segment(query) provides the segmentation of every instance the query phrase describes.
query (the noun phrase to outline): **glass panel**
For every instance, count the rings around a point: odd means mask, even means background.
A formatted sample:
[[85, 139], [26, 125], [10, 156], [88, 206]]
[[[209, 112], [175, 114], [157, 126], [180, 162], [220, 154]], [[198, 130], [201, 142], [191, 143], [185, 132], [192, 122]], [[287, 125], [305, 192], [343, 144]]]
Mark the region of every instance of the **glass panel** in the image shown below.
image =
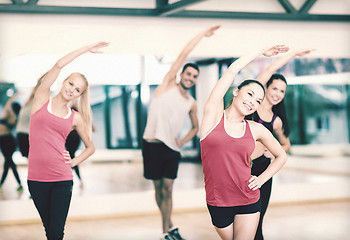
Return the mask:
[[[104, 86], [100, 85], [98, 86], [91, 86], [90, 89], [90, 101], [93, 114], [93, 127], [94, 131], [93, 136], [93, 140], [96, 148], [101, 149], [102, 149], [106, 148], [107, 144], [106, 143], [106, 134], [105, 113], [105, 97]], [[80, 147], [82, 147], [82, 143]]]
[[288, 89], [285, 99], [287, 109], [287, 113], [291, 132], [289, 136], [292, 144], [330, 144], [347, 143], [349, 140], [348, 132], [347, 101], [346, 85], [290, 85]]
[[138, 95], [137, 86], [109, 86], [110, 110], [111, 136], [111, 144], [112, 148], [138, 148], [137, 137], [137, 109], [136, 111], [137, 103], [137, 99]]

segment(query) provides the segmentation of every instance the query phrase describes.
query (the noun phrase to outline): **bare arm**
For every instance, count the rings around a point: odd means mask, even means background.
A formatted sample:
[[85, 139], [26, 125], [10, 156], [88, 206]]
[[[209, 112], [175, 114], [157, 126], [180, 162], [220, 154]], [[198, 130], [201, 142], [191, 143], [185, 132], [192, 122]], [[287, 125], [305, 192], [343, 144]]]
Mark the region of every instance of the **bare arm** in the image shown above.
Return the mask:
[[311, 52], [314, 49], [303, 49], [301, 50], [294, 50], [287, 53], [271, 64], [258, 76], [257, 80], [259, 81], [265, 86], [268, 81], [272, 75], [286, 64], [292, 59], [296, 57], [297, 56], [303, 56]]
[[4, 109], [3, 118], [7, 118], [11, 110], [11, 106], [14, 101], [17, 97], [19, 93], [17, 91], [15, 94], [8, 99], [4, 107]]
[[77, 156], [75, 158], [71, 159], [68, 151], [64, 150], [63, 154], [65, 159], [67, 159], [66, 163], [71, 165], [71, 167], [73, 167], [79, 164], [84, 161], [95, 152], [95, 148], [94, 144], [87, 134], [86, 133], [83, 120], [79, 112], [75, 112], [73, 121], [73, 125], [78, 133], [81, 139], [85, 146], [85, 149]]
[[[277, 117], [274, 123], [273, 128], [274, 133], [275, 133], [280, 144], [287, 154], [289, 152], [291, 144], [289, 138], [285, 136], [283, 130], [282, 126], [282, 122], [280, 118], [278, 117]], [[272, 153], [268, 151], [266, 147], [259, 141], [257, 141], [256, 144], [254, 151], [251, 156], [251, 159], [255, 159], [259, 157], [263, 154], [266, 157], [272, 159], [274, 159], [274, 157]]]
[[184, 138], [180, 139], [176, 139], [177, 145], [180, 147], [182, 147], [185, 143], [189, 141], [197, 134], [199, 127], [198, 119], [197, 114], [197, 105], [195, 101], [194, 102], [189, 113], [192, 125], [192, 127], [189, 131]]
[[238, 73], [240, 71], [253, 60], [262, 55], [269, 57], [277, 54], [281, 52], [285, 52], [285, 47], [282, 45], [278, 45], [265, 49], [260, 49], [250, 54], [241, 57], [231, 64], [216, 84], [213, 89], [205, 105], [203, 119], [200, 130], [200, 135], [202, 139], [218, 121], [220, 118], [224, 109], [224, 105], [223, 100], [224, 96], [231, 85], [235, 77]]
[[185, 61], [188, 56], [195, 47], [200, 41], [204, 37], [209, 37], [213, 35], [216, 30], [221, 27], [218, 24], [217, 26], [213, 26], [201, 32], [188, 42], [180, 53], [168, 72], [165, 76], [161, 84], [156, 91], [158, 92], [162, 92], [167, 89], [171, 88], [172, 86], [176, 84], [176, 75]]
[[81, 55], [88, 52], [95, 53], [102, 53], [99, 50], [100, 48], [108, 46], [109, 43], [105, 42], [100, 42], [94, 44], [88, 45], [69, 53], [63, 57], [59, 59], [53, 67], [48, 71], [46, 75], [42, 81], [35, 94], [34, 99], [32, 110], [32, 114], [41, 108], [42, 105], [46, 103], [50, 96], [50, 88], [57, 78], [62, 68], [69, 64], [75, 59]]
[[274, 175], [283, 167], [286, 162], [287, 158], [286, 153], [282, 147], [270, 132], [270, 131], [261, 124], [251, 121], [250, 122], [254, 132], [255, 137], [263, 144], [267, 147], [268, 151], [272, 153], [275, 158], [271, 163], [267, 169], [261, 174], [258, 177], [254, 176], [249, 180], [249, 185], [248, 185], [250, 189], [255, 190], [259, 188]]
[[290, 150], [290, 146], [291, 146], [289, 138], [285, 136], [283, 131], [282, 120], [278, 117], [277, 117], [274, 124], [274, 133], [275, 133], [277, 137], [279, 142], [284, 150], [287, 152]]

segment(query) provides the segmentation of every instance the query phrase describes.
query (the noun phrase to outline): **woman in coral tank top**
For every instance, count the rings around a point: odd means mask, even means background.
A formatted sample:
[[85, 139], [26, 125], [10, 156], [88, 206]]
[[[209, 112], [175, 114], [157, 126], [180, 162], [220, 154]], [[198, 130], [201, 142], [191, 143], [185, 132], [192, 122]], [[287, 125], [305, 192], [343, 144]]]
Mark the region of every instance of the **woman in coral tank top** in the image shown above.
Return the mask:
[[[45, 229], [47, 239], [52, 240], [63, 239], [64, 228], [72, 194], [73, 176], [71, 168], [85, 160], [94, 153], [95, 148], [91, 138], [91, 111], [89, 101], [88, 83], [84, 75], [78, 73], [74, 73], [64, 80], [60, 92], [55, 96], [50, 99], [50, 88], [57, 78], [62, 68], [81, 55], [88, 52], [97, 53], [99, 49], [108, 45], [105, 41], [83, 47], [68, 54], [57, 61], [55, 65], [51, 68], [42, 81], [35, 94], [30, 118], [29, 135], [29, 141], [30, 147], [28, 161], [28, 185], [31, 196], [40, 216]], [[85, 148], [82, 153], [72, 159], [65, 147], [66, 138], [72, 129], [76, 129], [84, 144]], [[68, 105], [69, 103], [79, 97], [79, 112], [72, 110]]]
[[[262, 55], [269, 57], [286, 51], [289, 49], [281, 44], [269, 48], [258, 50], [251, 54], [244, 56], [233, 62], [216, 84], [209, 97], [205, 106], [202, 122], [200, 127], [201, 151], [205, 184], [207, 206], [210, 213], [213, 224], [221, 239], [253, 239], [258, 225], [260, 212], [260, 197], [259, 188], [269, 179], [282, 168], [286, 161], [286, 153], [278, 142], [264, 126], [256, 122], [245, 120], [244, 116], [254, 113], [263, 100], [265, 92], [263, 86], [257, 80], [246, 80], [233, 90], [234, 97], [230, 106], [224, 110], [224, 96], [239, 71], [256, 58]], [[265, 171], [257, 177], [251, 175], [250, 163], [249, 159], [254, 149], [257, 140], [263, 143], [276, 158]]]

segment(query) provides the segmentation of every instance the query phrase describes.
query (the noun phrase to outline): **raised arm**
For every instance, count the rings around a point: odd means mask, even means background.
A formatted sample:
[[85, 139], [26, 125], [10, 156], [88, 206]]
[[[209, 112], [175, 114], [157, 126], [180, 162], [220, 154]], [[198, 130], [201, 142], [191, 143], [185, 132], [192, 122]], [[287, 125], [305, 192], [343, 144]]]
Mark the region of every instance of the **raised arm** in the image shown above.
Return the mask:
[[106, 42], [100, 42], [89, 45], [85, 46], [74, 51], [69, 53], [63, 57], [59, 59], [56, 63], [47, 73], [37, 90], [34, 97], [34, 101], [32, 111], [32, 113], [36, 112], [50, 97], [50, 88], [57, 78], [62, 68], [69, 64], [75, 59], [81, 55], [88, 52], [95, 53], [102, 53], [98, 50], [109, 45], [110, 44]]
[[200, 41], [203, 38], [212, 36], [217, 29], [220, 28], [220, 25], [216, 25], [209, 28], [201, 32], [197, 35], [191, 40], [187, 43], [177, 58], [164, 78], [162, 84], [163, 85], [168, 86], [166, 85], [176, 84], [176, 75], [179, 70], [186, 60], [186, 59], [191, 52]]
[[7, 115], [8, 117], [10, 110], [11, 112], [11, 105], [17, 97], [19, 93], [20, 92], [17, 92], [9, 98], [6, 103], [4, 107], [3, 118], [7, 118]]
[[286, 64], [292, 59], [298, 56], [300, 57], [310, 53], [310, 52], [314, 50], [315, 49], [298, 49], [300, 50], [296, 50], [290, 51], [271, 64], [258, 76], [257, 80], [259, 81], [265, 86], [268, 81], [272, 75]]
[[203, 118], [200, 130], [200, 135], [202, 139], [206, 134], [214, 125], [220, 118], [224, 109], [224, 102], [223, 98], [227, 91], [230, 87], [235, 77], [238, 73], [240, 71], [253, 60], [262, 55], [269, 57], [277, 54], [286, 51], [286, 47], [283, 45], [276, 45], [269, 48], [264, 49], [260, 49], [254, 52], [247, 55], [241, 57], [231, 64], [216, 84], [213, 89], [205, 105]]
[[38, 79], [36, 84], [32, 90], [30, 95], [25, 104], [25, 106], [26, 106], [32, 102], [34, 98], [34, 96], [43, 79], [44, 79], [47, 73], [47, 72], [45, 73]]

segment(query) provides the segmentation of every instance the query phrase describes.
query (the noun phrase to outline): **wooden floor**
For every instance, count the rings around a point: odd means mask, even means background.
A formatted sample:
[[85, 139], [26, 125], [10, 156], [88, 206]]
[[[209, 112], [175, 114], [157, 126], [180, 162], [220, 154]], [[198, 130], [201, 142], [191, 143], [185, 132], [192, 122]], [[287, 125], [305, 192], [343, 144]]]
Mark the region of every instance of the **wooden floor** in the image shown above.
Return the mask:
[[[275, 196], [277, 201], [283, 192], [284, 186], [294, 185], [292, 189], [302, 189], [307, 184], [314, 186], [331, 186], [316, 192], [312, 192], [307, 194], [318, 197], [310, 201], [287, 201], [271, 204], [265, 217], [264, 230], [265, 240], [350, 240], [350, 198], [344, 197], [329, 198], [324, 196], [337, 186], [341, 187], [340, 192], [349, 193], [350, 189], [350, 157], [330, 158], [318, 158], [290, 157], [286, 166], [274, 179]], [[65, 232], [65, 240], [156, 240], [161, 238], [161, 219], [159, 213], [154, 213], [138, 215], [134, 213], [128, 216], [120, 217], [113, 215], [102, 218], [72, 218], [67, 221]], [[80, 166], [84, 184], [82, 188], [75, 175], [74, 181], [73, 198], [92, 198], [97, 195], [106, 196], [145, 191], [149, 192], [153, 190], [152, 183], [142, 178], [142, 163], [136, 161], [119, 163], [88, 163]], [[209, 215], [205, 207], [189, 210], [180, 210], [174, 209], [173, 220], [174, 224], [179, 227], [182, 234], [187, 240], [212, 240], [219, 239], [210, 221]], [[29, 223], [0, 224], [0, 240], [38, 240], [45, 239], [43, 226], [39, 221], [33, 221]], [[179, 174], [174, 186], [174, 191], [179, 191], [203, 188], [203, 175], [201, 165], [197, 163], [180, 163]], [[16, 183], [11, 171], [8, 176], [0, 194], [0, 215], [2, 210], [1, 203], [25, 200], [28, 201], [29, 195], [25, 181], [27, 168], [23, 165], [18, 167], [19, 173], [24, 183], [24, 191], [20, 193], [16, 192]], [[308, 195], [302, 191], [297, 192], [288, 192], [291, 199], [297, 194]], [[143, 202], [141, 198], [138, 202], [141, 206]], [[184, 201], [191, 201], [191, 199], [184, 199]], [[102, 207], [88, 205], [95, 208]], [[31, 204], [29, 208], [35, 208]]]
[[[333, 202], [331, 203], [325, 203], [285, 206], [273, 206], [269, 208], [265, 219], [264, 234], [266, 240], [345, 240], [350, 239], [349, 231], [350, 227], [350, 202]], [[66, 225], [65, 235], [65, 239], [70, 240], [153, 240], [160, 239], [161, 232], [160, 231], [161, 227], [160, 216], [155, 215], [149, 216], [126, 217], [111, 219], [80, 221], [68, 221]], [[201, 211], [197, 212], [181, 213], [174, 214], [173, 219], [174, 223], [179, 226], [182, 234], [187, 240], [214, 240], [219, 238], [211, 224], [207, 211]], [[0, 226], [0, 240], [37, 240], [44, 239], [44, 230], [41, 224], [35, 224]]]

